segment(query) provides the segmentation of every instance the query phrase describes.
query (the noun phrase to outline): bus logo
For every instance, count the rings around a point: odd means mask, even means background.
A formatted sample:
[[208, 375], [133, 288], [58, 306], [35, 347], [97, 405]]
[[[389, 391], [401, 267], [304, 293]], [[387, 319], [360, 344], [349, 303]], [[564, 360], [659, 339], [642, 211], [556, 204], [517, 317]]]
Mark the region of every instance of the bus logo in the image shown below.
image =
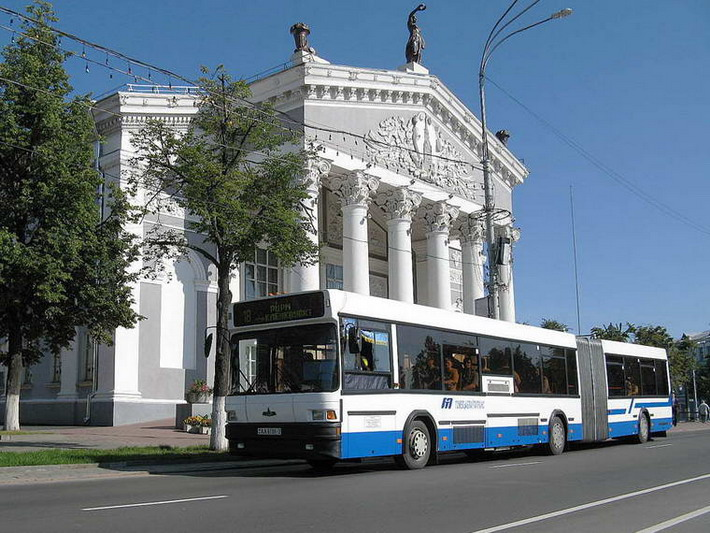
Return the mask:
[[445, 397], [444, 399], [443, 397], [441, 408], [444, 409], [451, 409], [452, 407], [453, 402], [453, 398], [449, 397]]

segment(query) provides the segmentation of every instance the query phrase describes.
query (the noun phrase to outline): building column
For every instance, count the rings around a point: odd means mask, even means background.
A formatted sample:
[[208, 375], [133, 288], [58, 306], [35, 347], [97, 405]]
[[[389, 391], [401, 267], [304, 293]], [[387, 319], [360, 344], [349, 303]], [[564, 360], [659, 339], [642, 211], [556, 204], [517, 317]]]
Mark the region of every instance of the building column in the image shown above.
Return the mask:
[[[308, 198], [304, 200], [303, 219], [309, 224], [309, 238], [314, 244], [319, 245], [319, 220], [318, 203], [321, 180], [330, 173], [331, 163], [323, 158], [314, 157], [307, 159], [302, 179], [308, 193]], [[315, 260], [314, 264], [296, 264], [289, 270], [289, 292], [320, 290], [319, 262]]]
[[330, 179], [330, 184], [333, 191], [341, 200], [343, 217], [343, 282], [344, 290], [366, 295], [370, 294], [369, 285], [368, 208], [371, 194], [375, 192], [379, 185], [379, 179], [360, 171], [355, 171], [343, 176], [335, 176]]
[[420, 206], [422, 195], [405, 187], [401, 187], [378, 195], [375, 202], [381, 206], [387, 218], [388, 242], [388, 270], [389, 298], [414, 304], [414, 297], [411, 231], [412, 213]]
[[498, 228], [499, 242], [501, 248], [498, 253], [499, 261], [499, 293], [500, 319], [511, 322], [515, 322], [515, 308], [514, 295], [513, 272], [512, 264], [513, 262], [513, 256], [512, 251], [514, 243], [520, 239], [520, 230], [509, 225]]
[[485, 296], [484, 287], [484, 272], [485, 256], [483, 252], [484, 226], [481, 219], [472, 214], [457, 220], [456, 228], [459, 234], [462, 250], [463, 301], [463, 309], [465, 314], [475, 314], [475, 301]]
[[60, 389], [57, 398], [74, 399], [78, 397], [77, 392], [77, 387], [79, 372], [79, 367], [81, 359], [80, 348], [80, 334], [77, 328], [74, 339], [67, 349], [61, 351], [61, 368]]
[[424, 216], [427, 232], [427, 263], [428, 285], [428, 305], [444, 309], [451, 309], [451, 290], [449, 244], [449, 232], [452, 222], [458, 217], [459, 209], [444, 202], [436, 202], [425, 207]]

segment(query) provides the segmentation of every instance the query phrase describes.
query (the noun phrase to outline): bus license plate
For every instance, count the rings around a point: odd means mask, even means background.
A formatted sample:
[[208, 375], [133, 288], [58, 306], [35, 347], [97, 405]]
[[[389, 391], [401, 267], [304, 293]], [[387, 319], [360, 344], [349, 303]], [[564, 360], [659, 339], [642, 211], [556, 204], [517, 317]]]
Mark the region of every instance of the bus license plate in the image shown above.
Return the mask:
[[278, 427], [261, 427], [257, 428], [257, 435], [281, 436], [282, 432], [282, 428]]

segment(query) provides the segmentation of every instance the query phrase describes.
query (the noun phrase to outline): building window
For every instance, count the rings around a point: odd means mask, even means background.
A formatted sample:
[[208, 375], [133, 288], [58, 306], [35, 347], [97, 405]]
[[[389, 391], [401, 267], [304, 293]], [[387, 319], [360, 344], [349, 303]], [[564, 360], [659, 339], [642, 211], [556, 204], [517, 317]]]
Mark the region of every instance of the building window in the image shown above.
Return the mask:
[[56, 384], [61, 383], [61, 353], [54, 353], [52, 356], [52, 374], [51, 383]]
[[343, 290], [343, 269], [342, 265], [326, 264], [326, 289], [336, 289]]
[[95, 344], [93, 340], [87, 332], [84, 332], [82, 336], [81, 351], [82, 368], [81, 379], [84, 382], [92, 382], [94, 377], [94, 356]]
[[257, 249], [255, 254], [254, 261], [245, 263], [245, 299], [249, 300], [268, 296], [278, 292], [278, 262], [276, 256], [270, 251], [263, 249]]
[[5, 394], [5, 390], [6, 384], [5, 386], [6, 380], [5, 371], [1, 369], [0, 374], [0, 395], [4, 395]]

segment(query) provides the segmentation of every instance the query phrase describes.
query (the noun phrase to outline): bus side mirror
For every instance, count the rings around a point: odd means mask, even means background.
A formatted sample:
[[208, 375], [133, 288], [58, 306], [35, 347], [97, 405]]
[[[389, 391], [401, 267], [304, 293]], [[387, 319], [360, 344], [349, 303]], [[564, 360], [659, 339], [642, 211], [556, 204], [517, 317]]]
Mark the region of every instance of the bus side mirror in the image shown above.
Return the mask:
[[212, 345], [213, 335], [212, 333], [209, 333], [205, 339], [204, 348], [204, 355], [207, 359], [208, 358], [210, 354]]
[[351, 354], [357, 354], [361, 352], [361, 338], [360, 329], [354, 326], [348, 329], [348, 349]]

